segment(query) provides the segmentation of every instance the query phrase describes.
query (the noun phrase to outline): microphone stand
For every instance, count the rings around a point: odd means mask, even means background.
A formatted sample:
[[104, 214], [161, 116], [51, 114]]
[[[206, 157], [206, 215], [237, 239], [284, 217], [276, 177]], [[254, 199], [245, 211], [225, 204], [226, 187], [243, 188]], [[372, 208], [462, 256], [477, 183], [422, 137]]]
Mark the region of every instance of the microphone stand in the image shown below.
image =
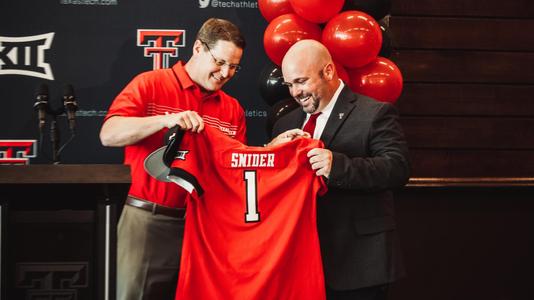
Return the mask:
[[[46, 86], [42, 87], [38, 95], [38, 96], [42, 98], [38, 98], [39, 102], [34, 103], [34, 109], [38, 109], [40, 114], [39, 117], [39, 142], [41, 146], [43, 138], [43, 130], [45, 126], [46, 118], [43, 122], [42, 114], [43, 110], [42, 104], [46, 105], [44, 109], [45, 116], [50, 115], [51, 116], [50, 127], [50, 140], [52, 148], [52, 164], [60, 164], [60, 154], [67, 144], [69, 144], [73, 139], [75, 135], [75, 129], [74, 124], [75, 112], [77, 109], [77, 104], [74, 98], [74, 93], [71, 85], [69, 85], [65, 95], [61, 106], [54, 110], [48, 103], [48, 90]], [[61, 115], [65, 114], [68, 122], [68, 126], [70, 130], [71, 136], [64, 145], [60, 146], [60, 138], [61, 140], [60, 130], [57, 121], [57, 116]], [[43, 100], [41, 94], [45, 95], [47, 99]]]
[[51, 122], [50, 129], [50, 139], [52, 147], [52, 156], [53, 164], [59, 164], [60, 162], [59, 151], [60, 137], [59, 128], [57, 124], [56, 116], [54, 115]]
[[60, 164], [60, 157], [59, 153], [60, 149], [59, 144], [60, 146], [60, 135], [59, 126], [57, 126], [57, 116], [62, 114], [64, 112], [64, 108], [60, 107], [59, 109], [55, 110], [50, 110], [48, 114], [52, 115], [52, 120], [50, 126], [50, 139], [52, 147], [52, 156], [53, 164]]

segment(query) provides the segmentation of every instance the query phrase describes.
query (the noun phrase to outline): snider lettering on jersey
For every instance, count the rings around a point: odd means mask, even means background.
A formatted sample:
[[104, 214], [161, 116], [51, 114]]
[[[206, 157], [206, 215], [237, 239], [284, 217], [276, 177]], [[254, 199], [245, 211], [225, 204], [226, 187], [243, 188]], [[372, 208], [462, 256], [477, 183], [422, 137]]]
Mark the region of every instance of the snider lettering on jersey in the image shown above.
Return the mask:
[[275, 153], [235, 153], [235, 152], [231, 154], [231, 168], [255, 167], [274, 167]]

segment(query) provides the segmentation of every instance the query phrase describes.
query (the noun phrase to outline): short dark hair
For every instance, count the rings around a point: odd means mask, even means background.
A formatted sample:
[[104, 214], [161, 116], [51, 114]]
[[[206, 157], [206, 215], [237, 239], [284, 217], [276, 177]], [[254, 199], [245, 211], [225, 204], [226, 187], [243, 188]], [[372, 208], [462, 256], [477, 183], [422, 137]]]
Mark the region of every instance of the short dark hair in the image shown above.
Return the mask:
[[201, 41], [205, 43], [210, 47], [214, 47], [217, 41], [221, 40], [225, 41], [229, 41], [235, 44], [238, 48], [243, 49], [246, 47], [245, 39], [241, 32], [237, 26], [231, 22], [227, 20], [215, 18], [210, 18], [204, 23], [198, 32], [196, 39]]

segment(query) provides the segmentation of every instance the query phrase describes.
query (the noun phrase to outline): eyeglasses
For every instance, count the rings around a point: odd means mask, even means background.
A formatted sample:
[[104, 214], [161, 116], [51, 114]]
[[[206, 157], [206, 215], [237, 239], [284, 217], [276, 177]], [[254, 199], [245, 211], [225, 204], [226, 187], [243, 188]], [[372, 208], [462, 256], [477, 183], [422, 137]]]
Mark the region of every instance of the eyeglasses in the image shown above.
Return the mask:
[[216, 58], [211, 51], [211, 49], [207, 43], [203, 41], [200, 40], [201, 43], [205, 46], [212, 57], [214, 62], [218, 67], [222, 67], [226, 65], [228, 66], [229, 70], [232, 70], [236, 72], [237, 73], [242, 67], [238, 64], [231, 64], [226, 62], [225, 60]]

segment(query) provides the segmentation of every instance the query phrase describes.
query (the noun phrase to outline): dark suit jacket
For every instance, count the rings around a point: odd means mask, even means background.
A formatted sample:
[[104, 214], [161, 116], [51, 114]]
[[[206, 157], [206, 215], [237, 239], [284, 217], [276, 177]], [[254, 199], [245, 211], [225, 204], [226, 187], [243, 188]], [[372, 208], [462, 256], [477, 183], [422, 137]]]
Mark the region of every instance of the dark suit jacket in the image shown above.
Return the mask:
[[[325, 147], [333, 152], [333, 160], [331, 172], [327, 182], [329, 190], [325, 196], [318, 199], [317, 213], [319, 234], [326, 284], [334, 290], [345, 290], [384, 284], [393, 281], [404, 274], [395, 227], [392, 189], [402, 187], [409, 178], [408, 151], [403, 132], [398, 122], [397, 110], [390, 104], [377, 101], [365, 96], [353, 93], [345, 85], [334, 107], [321, 137]], [[288, 129], [301, 128], [306, 114], [299, 108], [282, 117], [274, 124], [273, 137]]]

